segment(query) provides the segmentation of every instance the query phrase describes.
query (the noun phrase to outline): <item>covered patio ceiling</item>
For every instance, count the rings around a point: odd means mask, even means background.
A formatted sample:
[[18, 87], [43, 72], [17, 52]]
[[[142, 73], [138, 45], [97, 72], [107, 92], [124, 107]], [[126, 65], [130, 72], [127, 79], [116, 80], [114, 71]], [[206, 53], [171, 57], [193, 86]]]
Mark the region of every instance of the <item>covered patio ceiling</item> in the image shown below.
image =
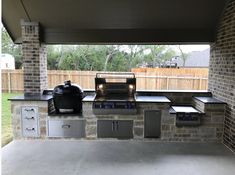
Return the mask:
[[138, 43], [142, 44], [147, 43], [165, 43], [169, 44], [180, 43], [209, 43], [215, 41], [215, 34], [219, 19], [228, 0], [138, 0], [101, 0], [97, 1], [91, 0], [2, 0], [2, 11], [3, 9], [2, 20], [4, 25], [15, 43], [22, 43], [20, 20], [35, 21], [40, 23], [42, 36], [41, 41], [47, 44], [71, 44], [92, 43], [96, 44], [109, 43]]

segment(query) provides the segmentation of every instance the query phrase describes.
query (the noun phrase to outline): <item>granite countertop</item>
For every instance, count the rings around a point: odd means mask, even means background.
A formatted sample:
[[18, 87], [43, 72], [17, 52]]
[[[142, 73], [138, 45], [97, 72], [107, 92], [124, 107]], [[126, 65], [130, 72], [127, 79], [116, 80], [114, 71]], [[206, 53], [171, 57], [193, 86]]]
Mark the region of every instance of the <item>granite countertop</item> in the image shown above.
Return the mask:
[[53, 98], [53, 96], [51, 95], [32, 95], [28, 96], [22, 95], [21, 96], [17, 96], [9, 99], [7, 100], [14, 101], [47, 101]]
[[171, 102], [167, 97], [163, 96], [136, 96], [136, 102], [152, 103], [169, 103]]
[[95, 99], [95, 95], [88, 95], [84, 97], [82, 101], [85, 102], [93, 102]]
[[193, 98], [207, 104], [226, 104], [226, 103], [219, 100], [213, 97], [195, 97]]
[[201, 112], [195, 108], [191, 106], [171, 106], [170, 110], [169, 111], [170, 114], [183, 113], [203, 113]]
[[[152, 103], [169, 103], [171, 102], [167, 97], [163, 96], [136, 96], [136, 102]], [[95, 95], [90, 95], [86, 96], [84, 99], [83, 97], [83, 102], [93, 102], [95, 99]]]

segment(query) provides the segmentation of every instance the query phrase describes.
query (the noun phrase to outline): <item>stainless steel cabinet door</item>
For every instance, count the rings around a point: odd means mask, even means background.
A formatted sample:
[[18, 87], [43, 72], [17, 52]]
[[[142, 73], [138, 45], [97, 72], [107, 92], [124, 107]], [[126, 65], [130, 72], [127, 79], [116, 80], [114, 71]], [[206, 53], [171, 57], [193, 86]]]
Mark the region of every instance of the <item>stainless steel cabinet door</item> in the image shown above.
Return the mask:
[[161, 111], [159, 110], [145, 110], [144, 115], [144, 136], [150, 138], [156, 138], [160, 137], [161, 131]]
[[48, 123], [48, 136], [51, 137], [65, 137], [78, 138], [85, 137], [85, 121], [83, 120], [49, 120]]
[[133, 138], [133, 121], [131, 120], [118, 120], [116, 121], [115, 122], [115, 128], [114, 137], [118, 138], [123, 139]]
[[97, 137], [100, 138], [110, 138], [114, 137], [114, 121], [112, 120], [98, 120], [97, 123]]
[[133, 138], [133, 121], [131, 120], [98, 120], [97, 123], [97, 134], [98, 138], [117, 138], [124, 139]]

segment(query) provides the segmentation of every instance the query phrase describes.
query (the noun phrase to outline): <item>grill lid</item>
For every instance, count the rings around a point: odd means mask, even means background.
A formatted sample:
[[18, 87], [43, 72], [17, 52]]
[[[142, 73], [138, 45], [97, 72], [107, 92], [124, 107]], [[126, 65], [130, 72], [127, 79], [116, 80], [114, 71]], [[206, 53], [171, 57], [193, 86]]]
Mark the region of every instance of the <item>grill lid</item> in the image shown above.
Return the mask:
[[76, 85], [72, 85], [70, 80], [68, 80], [64, 82], [64, 85], [59, 85], [55, 87], [53, 91], [53, 95], [81, 95], [82, 97], [83, 92], [82, 88], [80, 86]]

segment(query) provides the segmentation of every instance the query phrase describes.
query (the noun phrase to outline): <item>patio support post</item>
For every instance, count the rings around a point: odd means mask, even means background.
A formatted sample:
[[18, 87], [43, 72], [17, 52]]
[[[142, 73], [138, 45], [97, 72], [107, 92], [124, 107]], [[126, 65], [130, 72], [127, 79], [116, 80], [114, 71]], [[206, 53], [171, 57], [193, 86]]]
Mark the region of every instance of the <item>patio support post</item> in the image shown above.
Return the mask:
[[25, 95], [37, 95], [41, 94], [43, 90], [47, 89], [47, 57], [46, 46], [41, 43], [40, 40], [40, 27], [38, 22], [27, 22], [23, 20], [21, 21], [22, 37], [22, 46], [23, 58], [24, 80], [24, 91]]

